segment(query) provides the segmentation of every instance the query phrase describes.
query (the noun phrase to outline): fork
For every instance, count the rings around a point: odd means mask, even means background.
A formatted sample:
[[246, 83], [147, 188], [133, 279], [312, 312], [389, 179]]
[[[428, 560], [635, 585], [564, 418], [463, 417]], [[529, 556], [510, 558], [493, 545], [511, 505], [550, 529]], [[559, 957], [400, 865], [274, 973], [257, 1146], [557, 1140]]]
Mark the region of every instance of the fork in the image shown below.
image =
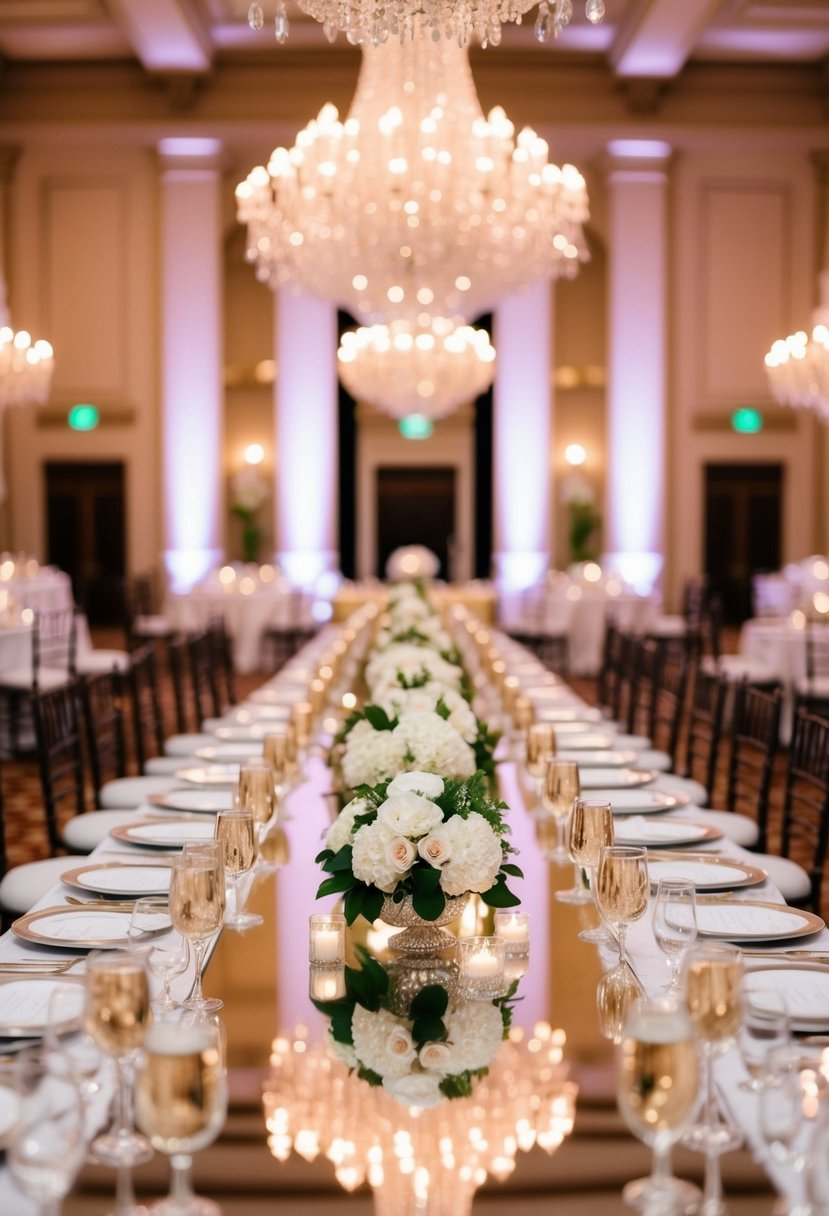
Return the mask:
[[23, 973], [60, 974], [69, 970], [83, 960], [85, 956], [79, 956], [64, 961], [40, 960], [14, 960], [0, 963], [0, 974], [7, 973]]

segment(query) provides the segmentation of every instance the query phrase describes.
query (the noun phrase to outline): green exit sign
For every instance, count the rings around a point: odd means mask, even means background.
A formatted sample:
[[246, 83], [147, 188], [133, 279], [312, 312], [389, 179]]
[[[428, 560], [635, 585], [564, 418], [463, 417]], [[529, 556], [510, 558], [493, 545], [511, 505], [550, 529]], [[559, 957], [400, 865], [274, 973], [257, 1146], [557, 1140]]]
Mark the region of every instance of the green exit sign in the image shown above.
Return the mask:
[[734, 410], [731, 415], [731, 427], [737, 434], [756, 434], [763, 430], [764, 420], [761, 411], [755, 407], [743, 406]]

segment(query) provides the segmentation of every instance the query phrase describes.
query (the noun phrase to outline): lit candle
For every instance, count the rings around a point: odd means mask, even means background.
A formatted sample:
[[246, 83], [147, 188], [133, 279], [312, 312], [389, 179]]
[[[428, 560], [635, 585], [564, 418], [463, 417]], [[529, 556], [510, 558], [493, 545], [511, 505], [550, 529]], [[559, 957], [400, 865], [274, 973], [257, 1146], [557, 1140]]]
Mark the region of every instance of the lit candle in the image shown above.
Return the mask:
[[502, 962], [494, 954], [486, 950], [472, 954], [469, 958], [466, 965], [466, 975], [470, 978], [491, 978], [498, 974], [502, 967]]
[[529, 918], [527, 913], [504, 910], [498, 910], [495, 914], [495, 928], [496, 936], [504, 942], [505, 949], [508, 954], [526, 954], [529, 949]]
[[490, 1000], [503, 994], [504, 986], [504, 973], [505, 943], [500, 938], [479, 936], [460, 939], [459, 945], [460, 979], [462, 988], [467, 996], [473, 999]]
[[312, 1000], [328, 1002], [340, 999], [346, 995], [345, 983], [344, 966], [337, 967], [317, 967], [311, 969], [310, 984], [310, 996]]
[[310, 962], [315, 965], [328, 965], [342, 963], [344, 959], [345, 917], [337, 912], [329, 915], [315, 914], [310, 917], [309, 924], [310, 929], [309, 956]]

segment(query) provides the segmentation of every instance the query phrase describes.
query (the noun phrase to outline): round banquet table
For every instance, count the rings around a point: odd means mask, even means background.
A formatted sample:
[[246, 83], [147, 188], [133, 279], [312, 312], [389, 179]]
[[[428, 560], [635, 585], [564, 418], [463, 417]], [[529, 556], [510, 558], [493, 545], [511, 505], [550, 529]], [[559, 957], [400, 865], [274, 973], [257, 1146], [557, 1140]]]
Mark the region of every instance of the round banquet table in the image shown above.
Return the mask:
[[787, 743], [791, 735], [792, 720], [796, 683], [806, 677], [806, 646], [804, 629], [796, 626], [787, 618], [757, 618], [746, 621], [741, 628], [738, 646], [739, 653], [749, 658], [760, 660], [771, 667], [781, 683], [783, 691], [781, 722], [781, 740]]
[[70, 576], [57, 568], [48, 566], [39, 567], [36, 573], [31, 576], [23, 574], [15, 574], [7, 578], [3, 578], [3, 566], [0, 564], [0, 592], [6, 591], [18, 608], [30, 608], [36, 611], [50, 611], [71, 607], [73, 603], [73, 594]]
[[271, 584], [258, 587], [247, 596], [236, 589], [194, 589], [186, 593], [170, 593], [165, 604], [165, 613], [171, 620], [175, 628], [184, 632], [202, 631], [213, 617], [222, 616], [228, 631], [233, 639], [234, 663], [237, 672], [244, 674], [261, 669], [262, 632], [271, 624], [290, 625], [289, 615], [293, 608], [296, 593]]

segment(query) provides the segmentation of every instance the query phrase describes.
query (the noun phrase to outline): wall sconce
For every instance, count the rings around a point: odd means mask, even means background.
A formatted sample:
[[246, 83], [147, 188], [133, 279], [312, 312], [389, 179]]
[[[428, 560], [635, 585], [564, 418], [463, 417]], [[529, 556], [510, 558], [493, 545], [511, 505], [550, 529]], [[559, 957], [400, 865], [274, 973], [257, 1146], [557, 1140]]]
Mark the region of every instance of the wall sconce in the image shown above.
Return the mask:
[[243, 460], [246, 466], [257, 466], [263, 462], [265, 454], [265, 449], [260, 443], [251, 443], [246, 446], [243, 452]]
[[586, 461], [587, 457], [587, 452], [584, 446], [578, 443], [571, 443], [566, 446], [564, 450], [564, 459], [567, 464], [574, 467], [583, 465]]

